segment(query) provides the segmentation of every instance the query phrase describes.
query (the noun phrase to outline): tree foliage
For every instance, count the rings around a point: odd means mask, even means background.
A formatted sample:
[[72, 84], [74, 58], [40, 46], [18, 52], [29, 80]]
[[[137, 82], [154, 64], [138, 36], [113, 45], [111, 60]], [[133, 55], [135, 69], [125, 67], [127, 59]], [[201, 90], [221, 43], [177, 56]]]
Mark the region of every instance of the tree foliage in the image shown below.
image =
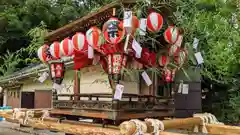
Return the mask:
[[[35, 53], [38, 47], [44, 43], [44, 37], [48, 31], [51, 31], [63, 26], [64, 25], [85, 15], [93, 10], [95, 10], [106, 3], [110, 2], [110, 0], [97, 0], [93, 1], [85, 0], [20, 0], [0, 0], [0, 5], [0, 55], [2, 55], [9, 51], [9, 53], [14, 53], [14, 55], [18, 55], [19, 60], [18, 62], [20, 68], [26, 66], [27, 63], [36, 62], [36, 55]], [[0, 64], [4, 64], [4, 61], [2, 59], [2, 63]], [[4, 72], [0, 72], [0, 74], [4, 74]], [[10, 71], [15, 71], [14, 69]]]
[[[201, 72], [203, 77], [202, 81], [207, 82], [209, 91], [204, 105], [204, 109], [217, 115], [219, 119], [223, 120], [227, 122], [239, 122], [240, 118], [240, 94], [239, 96], [240, 90], [239, 79], [238, 75], [240, 67], [240, 57], [239, 53], [240, 49], [240, 26], [238, 26], [240, 21], [240, 2], [233, 0], [224, 1], [216, 0], [176, 0], [177, 10], [175, 14], [179, 26], [185, 28], [184, 40], [186, 44], [192, 46], [194, 37], [199, 38], [199, 46], [197, 50], [193, 51], [190, 57], [193, 56], [193, 53], [199, 51], [203, 54], [204, 59], [204, 63], [201, 67]], [[193, 66], [197, 66], [194, 61], [189, 61]]]

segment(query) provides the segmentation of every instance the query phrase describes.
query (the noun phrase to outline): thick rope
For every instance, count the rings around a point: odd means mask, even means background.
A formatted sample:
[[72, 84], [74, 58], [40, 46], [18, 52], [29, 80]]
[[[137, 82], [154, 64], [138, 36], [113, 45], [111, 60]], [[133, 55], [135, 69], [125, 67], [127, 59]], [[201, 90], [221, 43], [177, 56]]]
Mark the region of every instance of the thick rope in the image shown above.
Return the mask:
[[136, 127], [136, 129], [134, 133], [132, 134], [135, 135], [145, 135], [143, 134], [147, 131], [147, 127], [145, 123], [144, 125], [140, 120], [134, 119], [133, 120], [129, 120], [135, 123]]
[[154, 128], [153, 132], [151, 133], [155, 135], [159, 135], [161, 131], [164, 131], [164, 125], [162, 121], [155, 119], [145, 119], [146, 122], [150, 122]]
[[[201, 119], [202, 121], [201, 125], [202, 123], [202, 128], [201, 132], [204, 133], [208, 134], [206, 133], [208, 133], [206, 126], [206, 123], [208, 123], [208, 117], [207, 117], [203, 114], [194, 114], [193, 117], [197, 117]], [[194, 132], [199, 132], [199, 125], [195, 125], [194, 128]]]

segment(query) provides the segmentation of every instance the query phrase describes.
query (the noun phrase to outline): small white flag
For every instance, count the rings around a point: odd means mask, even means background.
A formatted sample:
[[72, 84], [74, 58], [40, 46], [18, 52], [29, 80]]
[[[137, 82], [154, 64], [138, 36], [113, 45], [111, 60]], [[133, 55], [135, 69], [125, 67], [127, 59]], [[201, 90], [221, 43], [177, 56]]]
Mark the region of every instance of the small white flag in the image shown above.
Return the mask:
[[141, 58], [142, 48], [140, 44], [134, 39], [132, 43], [132, 47], [135, 51], [136, 52], [136, 56], [137, 58]]
[[96, 55], [95, 55], [93, 59], [93, 65], [97, 65], [100, 59], [100, 56]]
[[179, 35], [178, 39], [175, 44], [176, 46], [181, 47], [181, 46], [183, 40], [183, 36], [181, 35]]
[[204, 60], [201, 54], [201, 52], [197, 52], [196, 54], [195, 52], [195, 56], [198, 64], [200, 64], [204, 63]]
[[178, 92], [178, 93], [182, 93], [183, 85], [182, 81], [179, 85]]
[[142, 74], [142, 76], [148, 86], [149, 86], [153, 83], [152, 82], [147, 73], [144, 71]]
[[124, 15], [123, 26], [124, 28], [128, 27], [126, 28], [131, 28], [132, 26], [132, 11], [124, 11]]
[[63, 89], [63, 86], [56, 83], [53, 84], [53, 89], [58, 90], [59, 91]]
[[194, 39], [193, 44], [193, 48], [196, 49], [197, 49], [199, 43], [199, 39], [195, 38]]
[[50, 75], [46, 72], [45, 72], [38, 78], [39, 82], [43, 83], [48, 77]]
[[139, 34], [143, 36], [146, 35], [146, 29], [147, 25], [146, 22], [147, 24], [147, 19], [145, 18], [141, 18], [140, 21], [140, 30]]
[[91, 59], [94, 57], [94, 50], [92, 46], [90, 45], [88, 45], [88, 58]]
[[119, 84], [116, 85], [116, 90], [114, 95], [114, 99], [121, 100], [122, 99], [122, 95], [124, 90], [124, 86]]
[[188, 94], [189, 90], [189, 85], [187, 84], [183, 84], [182, 90], [182, 94]]

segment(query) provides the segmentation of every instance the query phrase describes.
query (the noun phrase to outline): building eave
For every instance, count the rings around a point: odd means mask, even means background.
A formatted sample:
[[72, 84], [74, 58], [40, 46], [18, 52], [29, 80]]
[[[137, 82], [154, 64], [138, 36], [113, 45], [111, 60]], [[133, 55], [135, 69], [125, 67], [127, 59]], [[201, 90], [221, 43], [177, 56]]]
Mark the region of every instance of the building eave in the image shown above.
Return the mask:
[[[49, 71], [49, 68], [47, 64], [42, 64], [38, 65], [32, 68], [25, 70], [21, 72], [19, 72], [19, 71], [7, 76], [0, 78], [0, 85], [7, 83], [9, 83], [13, 81], [17, 81], [21, 79], [23, 79], [29, 76], [34, 75], [38, 75], [38, 73], [47, 72]], [[67, 58], [63, 58], [64, 64], [65, 62], [66, 69], [72, 68], [74, 64], [73, 59], [73, 57], [65, 57]]]

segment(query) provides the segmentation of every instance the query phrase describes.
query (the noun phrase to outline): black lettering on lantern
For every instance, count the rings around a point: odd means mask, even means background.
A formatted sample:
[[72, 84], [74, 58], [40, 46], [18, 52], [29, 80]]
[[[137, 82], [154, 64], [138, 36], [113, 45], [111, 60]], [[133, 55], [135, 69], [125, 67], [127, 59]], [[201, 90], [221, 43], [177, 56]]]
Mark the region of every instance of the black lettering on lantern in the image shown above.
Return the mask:
[[115, 38], [119, 36], [118, 33], [118, 22], [113, 22], [111, 23], [110, 23], [107, 29], [108, 34], [109, 38]]

